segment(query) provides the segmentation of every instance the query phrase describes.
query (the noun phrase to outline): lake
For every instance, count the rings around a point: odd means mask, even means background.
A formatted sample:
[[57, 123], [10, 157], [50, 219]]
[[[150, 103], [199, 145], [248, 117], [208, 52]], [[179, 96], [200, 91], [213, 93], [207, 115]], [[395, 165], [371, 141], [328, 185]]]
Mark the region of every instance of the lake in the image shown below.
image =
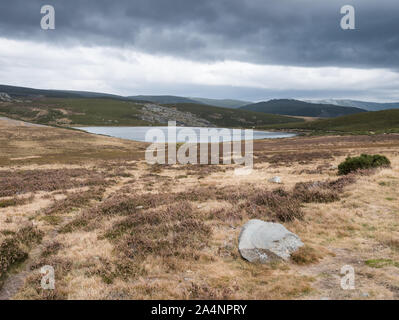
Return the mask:
[[[207, 133], [206, 129], [210, 130], [215, 129], [219, 132], [223, 131], [230, 134], [228, 138], [227, 135], [224, 141], [240, 141], [245, 139], [244, 130], [237, 131], [232, 129], [218, 128], [183, 127], [169, 127], [165, 126], [155, 127], [76, 127], [75, 128], [91, 133], [104, 135], [119, 138], [144, 142], [154, 142], [151, 138], [149, 141], [146, 140], [146, 134], [157, 135], [158, 139], [157, 142], [165, 142], [165, 137], [168, 137], [168, 129], [175, 132], [168, 141], [171, 142], [185, 142], [190, 138], [194, 139], [197, 138], [197, 141], [203, 143], [211, 142], [212, 141], [206, 136]], [[253, 140], [266, 139], [286, 138], [296, 136], [294, 133], [274, 132], [260, 131], [253, 131]], [[213, 142], [222, 141], [218, 134], [215, 132], [210, 136], [214, 139], [219, 139], [216, 141], [212, 140]], [[205, 136], [201, 136], [201, 131]]]

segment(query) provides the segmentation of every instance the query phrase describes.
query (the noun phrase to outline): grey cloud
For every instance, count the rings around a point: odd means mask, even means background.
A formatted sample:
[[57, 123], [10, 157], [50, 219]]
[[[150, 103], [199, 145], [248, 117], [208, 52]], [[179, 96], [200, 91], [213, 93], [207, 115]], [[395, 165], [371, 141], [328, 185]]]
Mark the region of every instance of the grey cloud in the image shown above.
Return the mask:
[[[186, 59], [208, 61], [231, 59], [262, 64], [275, 64], [305, 66], [328, 66], [381, 67], [397, 69], [399, 62], [399, 25], [397, 0], [200, 0], [144, 0], [140, 1], [124, 0], [109, 1], [105, 0], [71, 0], [67, 1], [55, 0], [2, 0], [0, 4], [0, 36], [13, 39], [29, 39], [44, 41], [62, 46], [72, 46], [76, 44], [121, 46], [130, 47], [153, 54], [178, 56]], [[356, 7], [357, 30], [351, 31], [342, 31], [339, 26], [341, 5], [352, 4]], [[45, 4], [53, 4], [56, 10], [56, 31], [42, 31], [39, 26], [40, 18], [40, 7]]]

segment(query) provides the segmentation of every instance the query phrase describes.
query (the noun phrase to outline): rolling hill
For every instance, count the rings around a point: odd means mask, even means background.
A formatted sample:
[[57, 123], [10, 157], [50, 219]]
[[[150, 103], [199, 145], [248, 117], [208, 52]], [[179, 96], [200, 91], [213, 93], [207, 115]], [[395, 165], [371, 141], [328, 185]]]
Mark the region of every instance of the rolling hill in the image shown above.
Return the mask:
[[121, 99], [125, 99], [124, 97], [116, 95], [104, 93], [89, 92], [83, 91], [61, 90], [54, 90], [38, 89], [23, 87], [12, 86], [4, 85], [0, 85], [0, 92], [5, 93], [13, 97], [18, 98], [35, 98], [42, 97], [65, 98], [106, 98]]
[[395, 109], [399, 108], [399, 102], [393, 103], [382, 103], [362, 101], [343, 99], [328, 99], [326, 100], [306, 100], [306, 102], [320, 104], [326, 104], [342, 106], [349, 107], [354, 107], [364, 109], [368, 111], [378, 111], [382, 110]]
[[131, 99], [137, 101], [142, 101], [163, 104], [186, 103], [190, 103], [220, 107], [227, 108], [238, 108], [245, 105], [249, 104], [251, 102], [229, 99], [214, 99], [195, 97], [187, 97], [164, 95], [159, 95], [155, 96], [147, 95], [140, 95], [136, 96], [130, 96], [126, 98]]
[[200, 125], [204, 126], [251, 127], [294, 122], [299, 120], [291, 117], [252, 112], [244, 110], [230, 109], [198, 104], [191, 104], [147, 105], [143, 103], [117, 99], [105, 98], [38, 98], [31, 100], [0, 101], [0, 115], [35, 123], [63, 126], [77, 126], [81, 125], [98, 126], [132, 126], [155, 125], [165, 125], [169, 121], [178, 121], [179, 125], [194, 126]]
[[197, 101], [193, 100], [192, 99], [178, 96], [162, 95], [150, 96], [152, 95], [138, 95], [136, 96], [131, 96], [127, 97], [128, 99], [136, 101], [150, 102], [155, 103], [163, 104], [184, 103], [197, 103]]
[[94, 92], [84, 91], [62, 90], [57, 90], [39, 89], [5, 85], [0, 85], [0, 93], [5, 93], [15, 98], [25, 98], [33, 99], [42, 97], [55, 98], [108, 98], [122, 100], [129, 100], [139, 102], [149, 102], [162, 104], [185, 103], [193, 103], [229, 108], [238, 108], [248, 104], [251, 102], [229, 99], [221, 99], [193, 98], [169, 95], [148, 95], [124, 96], [112, 94]]
[[309, 122], [298, 123], [278, 125], [268, 126], [268, 128], [283, 129], [290, 129], [309, 130], [324, 133], [328, 132], [333, 133], [345, 133], [368, 134], [371, 132], [378, 133], [399, 133], [399, 109], [392, 109], [390, 110], [386, 110], [362, 113], [339, 117], [331, 119], [326, 119]]
[[219, 99], [199, 98], [189, 98], [193, 100], [194, 100], [198, 103], [206, 104], [208, 105], [220, 107], [229, 108], [239, 108], [246, 105], [250, 104], [253, 102], [230, 99]]
[[272, 114], [268, 114], [238, 109], [224, 108], [212, 106], [188, 103], [189, 104], [181, 104], [165, 105], [183, 112], [189, 112], [214, 124], [220, 127], [254, 127], [270, 124], [292, 123], [300, 121], [296, 118]]
[[278, 100], [272, 100], [265, 102], [261, 102], [253, 104], [248, 105], [240, 108], [240, 109], [273, 114], [286, 115], [293, 116], [316, 117], [328, 118], [332, 117], [336, 117], [345, 115], [359, 113], [367, 111], [359, 108], [345, 107], [333, 105], [317, 104], [305, 102], [297, 100], [285, 99], [280, 99]]

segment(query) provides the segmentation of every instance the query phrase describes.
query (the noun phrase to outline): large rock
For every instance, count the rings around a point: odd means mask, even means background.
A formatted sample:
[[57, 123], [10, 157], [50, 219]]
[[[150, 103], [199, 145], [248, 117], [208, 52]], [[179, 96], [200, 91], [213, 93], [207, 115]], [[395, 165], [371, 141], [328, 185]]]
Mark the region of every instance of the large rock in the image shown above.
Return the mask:
[[239, 252], [243, 258], [251, 262], [257, 262], [264, 263], [276, 260], [288, 260], [292, 252], [296, 251], [300, 247], [304, 245], [298, 236], [286, 229], [282, 224], [266, 222], [256, 219], [254, 219], [247, 222], [243, 227], [239, 236]]
[[274, 177], [270, 179], [269, 178], [269, 182], [280, 184], [282, 183], [281, 180], [282, 179], [278, 176], [276, 176]]

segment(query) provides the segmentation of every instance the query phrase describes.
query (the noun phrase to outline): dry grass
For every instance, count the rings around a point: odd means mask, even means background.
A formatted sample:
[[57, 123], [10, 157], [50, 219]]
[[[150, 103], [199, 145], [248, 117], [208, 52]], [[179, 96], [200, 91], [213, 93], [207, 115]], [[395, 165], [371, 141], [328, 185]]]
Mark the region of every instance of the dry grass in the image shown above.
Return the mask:
[[69, 189], [79, 187], [97, 185], [106, 185], [109, 183], [102, 174], [86, 169], [54, 169], [52, 170], [26, 170], [4, 171], [0, 171], [0, 197], [5, 197], [23, 194], [28, 192], [47, 191], [51, 191]]
[[102, 185], [93, 187], [86, 191], [82, 191], [78, 192], [76, 191], [68, 193], [64, 199], [57, 200], [52, 203], [45, 211], [45, 215], [50, 215], [62, 213], [67, 213], [75, 209], [81, 208], [87, 205], [94, 200], [96, 201], [100, 201], [105, 190], [104, 186]]
[[[31, 269], [29, 276], [14, 298], [23, 299], [317, 299], [324, 297], [335, 299], [397, 299], [399, 290], [399, 237], [397, 189], [399, 185], [399, 137], [394, 135], [367, 137], [305, 137], [256, 142], [254, 148], [257, 161], [254, 172], [248, 176], [234, 176], [232, 166], [147, 166], [138, 155], [139, 145], [65, 130], [36, 128], [6, 128], [0, 126], [0, 139], [8, 142], [2, 146], [1, 171], [2, 197], [0, 203], [7, 203], [0, 210], [0, 242], [2, 262], [4, 279], [35, 249], [40, 252], [28, 258]], [[242, 259], [237, 250], [237, 240], [241, 225], [251, 218], [280, 222], [299, 236], [306, 245], [294, 254], [291, 261], [264, 265], [250, 264]], [[338, 177], [336, 167], [347, 155], [357, 155], [365, 152], [386, 154], [392, 163], [392, 168], [360, 173], [355, 176]], [[356, 273], [356, 291], [344, 291], [339, 287], [340, 268], [347, 264], [354, 265]], [[56, 273], [56, 291], [41, 290], [39, 268], [44, 265], [53, 265]], [[282, 185], [272, 184], [267, 180], [276, 174], [282, 178]], [[22, 232], [20, 226], [30, 220], [36, 227]], [[78, 135], [82, 140], [82, 146], [72, 145]], [[27, 151], [29, 145], [39, 150], [36, 155]], [[132, 146], [132, 153], [127, 150], [127, 145]], [[38, 155], [42, 158], [23, 158]]]
[[28, 251], [31, 246], [40, 242], [44, 234], [36, 228], [31, 225], [28, 225], [21, 228], [15, 232], [6, 233], [6, 237], [0, 243], [0, 287], [8, 270], [16, 264], [21, 262], [25, 260], [28, 256]]
[[306, 245], [300, 248], [299, 249], [291, 255], [291, 260], [295, 263], [299, 265], [306, 265], [308, 264], [317, 263], [323, 256], [318, 250], [311, 247], [307, 245]]

